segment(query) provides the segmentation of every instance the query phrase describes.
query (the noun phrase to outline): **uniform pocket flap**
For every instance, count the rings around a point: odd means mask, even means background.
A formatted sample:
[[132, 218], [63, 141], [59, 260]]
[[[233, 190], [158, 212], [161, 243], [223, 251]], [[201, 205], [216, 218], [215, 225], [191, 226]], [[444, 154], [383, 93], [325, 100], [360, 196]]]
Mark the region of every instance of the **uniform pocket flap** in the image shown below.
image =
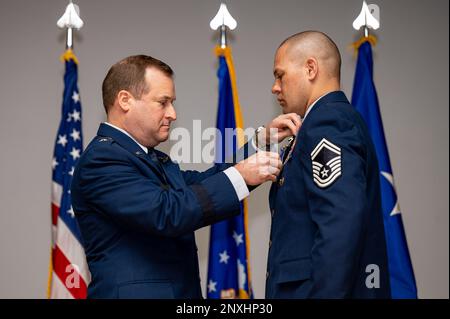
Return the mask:
[[309, 279], [311, 275], [311, 260], [308, 256], [308, 258], [299, 259], [282, 262], [279, 266], [279, 270], [277, 279], [277, 283], [283, 283], [296, 281]]

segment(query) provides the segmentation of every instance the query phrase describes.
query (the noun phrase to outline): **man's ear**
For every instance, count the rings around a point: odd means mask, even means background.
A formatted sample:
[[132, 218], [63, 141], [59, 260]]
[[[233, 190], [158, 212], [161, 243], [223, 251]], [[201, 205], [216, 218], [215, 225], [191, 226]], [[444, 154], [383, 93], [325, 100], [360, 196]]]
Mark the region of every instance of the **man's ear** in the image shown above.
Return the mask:
[[119, 106], [123, 111], [127, 112], [130, 108], [134, 100], [134, 98], [131, 93], [125, 90], [120, 90], [117, 96], [117, 98]]
[[305, 64], [306, 70], [306, 74], [307, 78], [311, 81], [315, 79], [317, 77], [318, 73], [318, 68], [319, 68], [317, 59], [313, 58], [315, 57], [311, 57], [307, 59]]

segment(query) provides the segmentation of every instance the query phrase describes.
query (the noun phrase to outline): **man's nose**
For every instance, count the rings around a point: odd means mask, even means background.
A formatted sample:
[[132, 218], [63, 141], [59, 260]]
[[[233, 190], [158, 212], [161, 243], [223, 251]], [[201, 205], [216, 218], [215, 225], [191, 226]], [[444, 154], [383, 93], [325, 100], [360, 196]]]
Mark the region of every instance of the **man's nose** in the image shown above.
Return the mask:
[[272, 94], [279, 94], [281, 90], [281, 89], [278, 83], [276, 82], [274, 82], [274, 83], [271, 90]]
[[175, 121], [176, 119], [177, 118], [175, 109], [173, 105], [171, 104], [166, 114], [166, 117], [172, 121]]

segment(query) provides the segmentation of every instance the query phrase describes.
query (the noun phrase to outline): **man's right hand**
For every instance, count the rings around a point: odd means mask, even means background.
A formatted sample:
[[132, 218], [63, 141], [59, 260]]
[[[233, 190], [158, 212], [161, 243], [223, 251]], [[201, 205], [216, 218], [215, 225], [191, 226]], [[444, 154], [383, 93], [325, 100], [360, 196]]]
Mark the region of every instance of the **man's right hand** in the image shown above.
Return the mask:
[[276, 117], [272, 121], [265, 125], [265, 129], [260, 132], [257, 137], [259, 145], [268, 145], [274, 143], [281, 143], [286, 137], [296, 135], [302, 124], [300, 116], [295, 113], [289, 113], [287, 114], [283, 114]]
[[247, 185], [255, 186], [263, 183], [270, 180], [270, 181], [275, 182], [280, 172], [282, 164], [280, 158], [279, 154], [274, 152], [268, 152], [260, 151], [240, 162], [234, 166], [239, 172], [244, 179]]

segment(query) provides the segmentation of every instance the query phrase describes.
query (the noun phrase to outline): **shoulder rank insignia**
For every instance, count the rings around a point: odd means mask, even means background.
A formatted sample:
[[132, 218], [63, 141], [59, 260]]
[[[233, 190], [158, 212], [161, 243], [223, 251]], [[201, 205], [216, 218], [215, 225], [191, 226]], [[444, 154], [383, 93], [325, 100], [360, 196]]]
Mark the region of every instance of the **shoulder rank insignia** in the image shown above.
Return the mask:
[[313, 179], [317, 186], [324, 188], [332, 184], [341, 174], [341, 149], [337, 146], [327, 140], [328, 139], [323, 138], [314, 149], [311, 154], [312, 165], [313, 173]]

